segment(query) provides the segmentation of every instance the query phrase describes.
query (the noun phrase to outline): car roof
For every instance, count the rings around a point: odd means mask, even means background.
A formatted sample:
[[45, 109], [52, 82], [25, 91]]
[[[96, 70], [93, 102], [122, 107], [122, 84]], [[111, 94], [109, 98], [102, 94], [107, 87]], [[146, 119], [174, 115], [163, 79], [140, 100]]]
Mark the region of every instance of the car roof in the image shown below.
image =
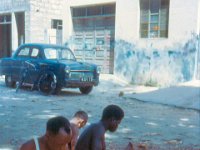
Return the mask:
[[68, 48], [66, 47], [61, 45], [51, 44], [37, 43], [27, 43], [20, 46], [34, 46], [44, 48], [51, 48], [49, 47], [56, 48]]

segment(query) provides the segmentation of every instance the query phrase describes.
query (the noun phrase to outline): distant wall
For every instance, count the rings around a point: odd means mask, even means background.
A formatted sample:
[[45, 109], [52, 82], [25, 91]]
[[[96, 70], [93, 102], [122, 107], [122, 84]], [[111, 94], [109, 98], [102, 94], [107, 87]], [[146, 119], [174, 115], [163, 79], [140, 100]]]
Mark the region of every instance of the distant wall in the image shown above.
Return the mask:
[[195, 60], [200, 60], [199, 54], [196, 58], [196, 53], [200, 46], [198, 46], [199, 22], [199, 0], [170, 0], [168, 38], [154, 38], [150, 39], [146, 38], [140, 38], [140, 9], [138, 0], [122, 0], [124, 1], [117, 0], [116, 7], [116, 12], [115, 49], [114, 74], [121, 77], [130, 82], [137, 84], [155, 85], [162, 86], [173, 85], [179, 82], [187, 81], [193, 79], [195, 75], [199, 80], [200, 78], [199, 71], [200, 65], [197, 66]]
[[[133, 43], [127, 42], [123, 40], [117, 40], [115, 44], [115, 74], [126, 80], [135, 84], [142, 84], [152, 86], [165, 86], [174, 85], [180, 82], [187, 81], [193, 79], [195, 71], [195, 59], [196, 53], [198, 49], [198, 38], [199, 37], [195, 36], [189, 40], [185, 43], [179, 46], [175, 45], [170, 48], [162, 50], [157, 49], [152, 47], [147, 50], [138, 47]], [[197, 73], [199, 74], [199, 68]]]
[[56, 19], [63, 20], [66, 19], [63, 17], [66, 12], [64, 9], [65, 9], [65, 0], [50, 0], [46, 1], [36, 0], [30, 0], [30, 42], [48, 43], [55, 44], [56, 35], [54, 30], [52, 30], [51, 25], [51, 24], [52, 19]]
[[177, 84], [179, 82], [187, 81], [194, 78], [200, 79], [200, 63], [197, 64], [196, 60], [200, 61], [200, 56], [196, 56], [198, 50], [200, 46], [198, 37], [200, 24], [199, 17], [200, 13], [199, 8], [200, 4], [199, 0], [170, 0], [169, 19], [168, 38], [155, 38], [150, 39], [140, 38], [140, 13], [139, 0], [70, 0], [66, 2], [65, 18], [67, 18], [65, 21], [64, 42], [73, 43], [71, 36], [73, 32], [73, 28], [71, 20], [71, 16], [70, 7], [74, 7], [99, 4], [103, 3], [116, 2], [115, 31], [115, 43], [114, 74], [128, 81], [136, 84], [140, 84], [161, 86], [165, 86]]

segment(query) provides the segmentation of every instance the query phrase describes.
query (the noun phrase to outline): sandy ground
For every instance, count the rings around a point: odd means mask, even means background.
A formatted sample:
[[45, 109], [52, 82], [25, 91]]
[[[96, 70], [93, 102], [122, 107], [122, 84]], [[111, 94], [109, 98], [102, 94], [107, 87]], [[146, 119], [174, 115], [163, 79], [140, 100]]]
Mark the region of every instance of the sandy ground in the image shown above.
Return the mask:
[[45, 123], [51, 116], [62, 115], [70, 119], [75, 111], [80, 110], [85, 110], [89, 115], [89, 121], [87, 125], [100, 119], [101, 113], [104, 107], [110, 104], [116, 104], [121, 106], [125, 112], [125, 116], [116, 133], [106, 133], [107, 149], [114, 150], [121, 150], [129, 141], [140, 145], [140, 149], [144, 149], [144, 147], [148, 147], [148, 149], [200, 149], [200, 113], [198, 110], [177, 108], [175, 107], [149, 103], [135, 99], [128, 96], [143, 93], [153, 92], [159, 88], [127, 85], [127, 83], [111, 75], [102, 75], [100, 85], [94, 88], [91, 94], [87, 95], [81, 95], [77, 89], [64, 89], [60, 96], [47, 96], [43, 95], [37, 91], [21, 90], [17, 93], [12, 89], [5, 87], [3, 78], [0, 79], [0, 150], [16, 150], [22, 143], [36, 135], [42, 135], [45, 131]]

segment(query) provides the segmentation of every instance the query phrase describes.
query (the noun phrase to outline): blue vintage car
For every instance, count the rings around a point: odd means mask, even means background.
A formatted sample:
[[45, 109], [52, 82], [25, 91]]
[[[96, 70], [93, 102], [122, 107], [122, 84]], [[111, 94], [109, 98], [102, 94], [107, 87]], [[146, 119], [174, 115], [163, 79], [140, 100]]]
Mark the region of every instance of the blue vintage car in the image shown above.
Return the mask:
[[0, 74], [5, 76], [5, 82], [6, 86], [11, 87], [16, 87], [16, 82], [18, 86], [31, 86], [32, 89], [36, 89], [43, 92], [47, 93], [51, 92], [57, 94], [61, 91], [62, 88], [79, 88], [82, 94], [86, 94], [91, 93], [93, 86], [98, 86], [99, 80], [100, 68], [93, 64], [78, 62], [70, 49], [62, 46], [46, 44], [40, 44], [33, 43], [29, 44], [25, 44], [20, 46], [16, 51], [12, 57], [6, 58], [2, 58], [0, 61]]

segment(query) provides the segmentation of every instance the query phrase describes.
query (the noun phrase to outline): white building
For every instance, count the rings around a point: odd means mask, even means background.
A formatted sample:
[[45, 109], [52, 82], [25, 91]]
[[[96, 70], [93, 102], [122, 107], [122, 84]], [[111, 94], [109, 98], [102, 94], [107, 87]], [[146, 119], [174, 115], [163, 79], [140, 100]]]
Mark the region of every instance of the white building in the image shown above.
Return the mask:
[[153, 85], [167, 85], [196, 78], [200, 79], [199, 31], [200, 25], [200, 0], [83, 0], [4, 0], [0, 0], [0, 57], [11, 55], [11, 50], [15, 50], [18, 45], [25, 42], [34, 42], [60, 44], [67, 44], [74, 52], [77, 58], [83, 61], [95, 63], [101, 66], [104, 73], [113, 73], [131, 82], [140, 84]]

